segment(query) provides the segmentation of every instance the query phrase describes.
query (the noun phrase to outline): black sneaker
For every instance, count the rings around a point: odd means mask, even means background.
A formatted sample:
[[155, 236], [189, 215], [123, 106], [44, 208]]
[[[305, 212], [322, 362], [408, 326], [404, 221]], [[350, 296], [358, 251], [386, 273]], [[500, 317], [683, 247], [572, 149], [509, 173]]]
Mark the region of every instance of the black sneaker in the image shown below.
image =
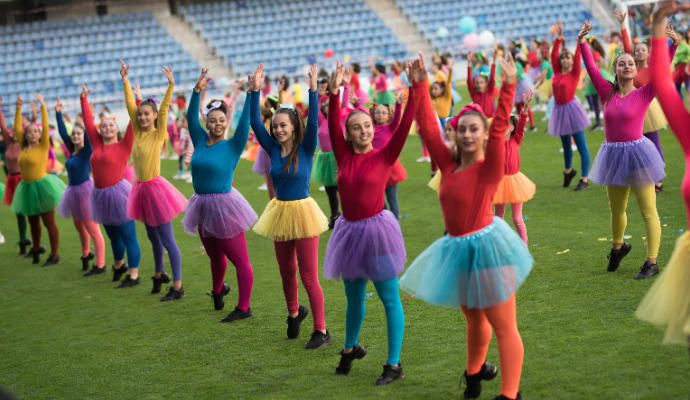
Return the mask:
[[617, 250], [612, 248], [610, 253], [608, 257], [609, 262], [608, 263], [607, 271], [611, 272], [615, 272], [619, 267], [622, 260], [631, 250], [632, 246], [629, 244], [624, 242], [621, 248]]
[[161, 302], [163, 302], [182, 299], [184, 296], [184, 288], [180, 286], [180, 289], [175, 289], [172, 285], [169, 289], [167, 294], [160, 299]]
[[379, 376], [375, 382], [376, 385], [386, 385], [391, 383], [397, 380], [405, 377], [405, 376], [401, 363], [396, 366], [390, 365], [384, 365], [382, 374]]
[[332, 230], [334, 227], [338, 218], [340, 217], [340, 213], [337, 214], [332, 216], [331, 215], [329, 222], [328, 227], [329, 225], [329, 230]]
[[116, 282], [120, 281], [121, 277], [128, 271], [128, 267], [126, 264], [122, 264], [120, 268], [115, 268], [114, 266], [110, 267], [112, 268], [113, 275], [112, 282]]
[[87, 256], [83, 256], [81, 257], [82, 265], [82, 271], [86, 271], [89, 270], [89, 261], [90, 261], [95, 258], [95, 255], [93, 253], [89, 253]]
[[248, 308], [246, 312], [236, 307], [233, 311], [219, 322], [228, 323], [247, 318], [252, 317], [252, 313], [251, 308]]
[[217, 310], [221, 310], [223, 309], [225, 304], [223, 298], [227, 295], [228, 295], [230, 291], [230, 286], [225, 283], [224, 282], [222, 292], [218, 294], [216, 294], [212, 291], [209, 295], [213, 298], [214, 309]]
[[302, 322], [306, 317], [309, 313], [308, 309], [305, 306], [299, 305], [298, 311], [298, 315], [294, 317], [288, 316], [287, 321], [288, 326], [287, 331], [287, 337], [290, 339], [294, 339], [298, 337], [300, 332], [300, 326]]
[[161, 290], [162, 284], [171, 282], [170, 281], [170, 277], [167, 273], [163, 272], [160, 278], [152, 277], [153, 285], [151, 292], [151, 294], [156, 294], [161, 292]]
[[121, 281], [117, 287], [118, 288], [127, 288], [135, 286], [139, 284], [140, 283], [140, 279], [138, 276], [136, 279], [132, 279], [130, 274], [125, 275], [125, 279]]
[[461, 388], [463, 381], [466, 387], [464, 391], [464, 399], [471, 399], [478, 398], [481, 393], [481, 381], [485, 380], [489, 381], [495, 378], [498, 372], [498, 368], [491, 363], [485, 362], [478, 373], [472, 375], [468, 375], [466, 370], [461, 380]]
[[573, 178], [577, 175], [577, 171], [575, 169], [571, 169], [571, 171], [569, 173], [563, 172], [563, 187], [568, 187], [570, 184]]
[[317, 349], [321, 347], [330, 343], [330, 335], [327, 329], [325, 334], [319, 331], [314, 331], [311, 336], [310, 340], [305, 344], [305, 349]]
[[578, 183], [574, 189], [574, 191], [580, 191], [586, 189], [588, 189], [590, 185], [589, 182], [590, 181], [585, 181], [582, 179], [580, 179]]
[[83, 274], [84, 277], [88, 277], [94, 275], [98, 275], [102, 274], [106, 272], [106, 268], [105, 266], [101, 267], [98, 267], [94, 265], [89, 271]]
[[514, 399], [509, 398], [503, 395], [500, 395], [494, 398], [494, 400], [522, 400], [522, 398], [520, 392], [518, 392], [517, 397]]
[[45, 247], [41, 246], [40, 245], [38, 249], [32, 248], [27, 251], [25, 255], [26, 258], [31, 258], [35, 256], [35, 255], [39, 255], [45, 253], [46, 251]]
[[31, 246], [32, 242], [30, 240], [26, 239], [22, 240], [21, 240], [17, 243], [20, 248], [19, 255], [26, 255], [28, 246]]
[[645, 279], [649, 278], [659, 273], [659, 269], [658, 264], [652, 262], [646, 260], [638, 274], [633, 278], [637, 280]]
[[339, 364], [336, 368], [336, 374], [346, 375], [351, 371], [352, 362], [356, 359], [361, 359], [365, 357], [367, 353], [367, 349], [358, 344], [353, 347], [352, 351], [346, 354], [343, 349], [340, 353], [341, 356]]
[[46, 261], [43, 265], [43, 267], [48, 267], [59, 264], [60, 260], [60, 257], [57, 255], [50, 255]]

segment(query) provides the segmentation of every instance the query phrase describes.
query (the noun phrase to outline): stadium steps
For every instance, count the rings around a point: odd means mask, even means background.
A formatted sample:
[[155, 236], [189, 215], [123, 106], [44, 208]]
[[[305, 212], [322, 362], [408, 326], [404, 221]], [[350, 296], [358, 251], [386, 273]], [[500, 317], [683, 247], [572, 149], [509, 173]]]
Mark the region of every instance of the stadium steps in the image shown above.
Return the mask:
[[166, 30], [199, 65], [210, 68], [209, 74], [216, 80], [223, 78], [230, 79], [233, 75], [229, 67], [224, 63], [222, 59], [215, 54], [211, 46], [193, 29], [191, 25], [184, 21], [181, 17], [175, 16], [165, 12], [160, 12], [153, 15]]
[[416, 27], [402, 12], [394, 3], [393, 0], [364, 0], [367, 4], [380, 18], [383, 22], [398, 38], [407, 48], [408, 52], [415, 54], [421, 51], [428, 55], [433, 54], [433, 49], [430, 43], [424, 38], [422, 34]]
[[616, 31], [620, 30], [618, 21], [616, 20], [611, 11], [610, 1], [606, 0], [582, 0], [583, 4], [589, 9], [594, 17], [599, 21], [605, 23], [605, 31]]

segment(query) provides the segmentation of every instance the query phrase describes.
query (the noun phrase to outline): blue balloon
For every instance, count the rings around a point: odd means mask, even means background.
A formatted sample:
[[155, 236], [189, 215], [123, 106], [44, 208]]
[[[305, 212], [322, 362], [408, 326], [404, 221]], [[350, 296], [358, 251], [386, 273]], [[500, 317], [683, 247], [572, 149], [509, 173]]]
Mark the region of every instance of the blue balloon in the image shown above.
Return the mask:
[[477, 22], [474, 17], [469, 16], [465, 16], [460, 19], [459, 24], [459, 28], [462, 33], [465, 34], [476, 32], [477, 28]]

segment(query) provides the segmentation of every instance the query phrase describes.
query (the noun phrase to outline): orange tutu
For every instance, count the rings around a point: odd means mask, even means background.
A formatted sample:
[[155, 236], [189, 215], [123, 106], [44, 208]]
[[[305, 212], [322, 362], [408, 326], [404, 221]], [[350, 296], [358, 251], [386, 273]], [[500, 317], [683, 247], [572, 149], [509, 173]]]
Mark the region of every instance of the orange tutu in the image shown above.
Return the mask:
[[493, 199], [493, 204], [502, 204], [523, 203], [531, 199], [535, 195], [536, 187], [534, 183], [522, 173], [520, 172], [512, 175], [505, 175], [499, 184]]
[[407, 173], [405, 169], [398, 158], [393, 166], [391, 172], [390, 176], [387, 183], [387, 186], [391, 186], [403, 181], [407, 179]]

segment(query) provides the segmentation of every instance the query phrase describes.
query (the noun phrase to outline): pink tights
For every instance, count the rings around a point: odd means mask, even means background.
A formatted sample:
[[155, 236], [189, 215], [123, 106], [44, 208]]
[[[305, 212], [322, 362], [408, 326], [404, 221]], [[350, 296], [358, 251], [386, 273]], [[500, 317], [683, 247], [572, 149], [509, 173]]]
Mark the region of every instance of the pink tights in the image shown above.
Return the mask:
[[[526, 226], [523, 218], [522, 211], [523, 203], [512, 203], [511, 206], [513, 222], [521, 239], [528, 245], [528, 239]], [[504, 218], [506, 206], [505, 204], [494, 204], [495, 211], [495, 215], [501, 218]]]

